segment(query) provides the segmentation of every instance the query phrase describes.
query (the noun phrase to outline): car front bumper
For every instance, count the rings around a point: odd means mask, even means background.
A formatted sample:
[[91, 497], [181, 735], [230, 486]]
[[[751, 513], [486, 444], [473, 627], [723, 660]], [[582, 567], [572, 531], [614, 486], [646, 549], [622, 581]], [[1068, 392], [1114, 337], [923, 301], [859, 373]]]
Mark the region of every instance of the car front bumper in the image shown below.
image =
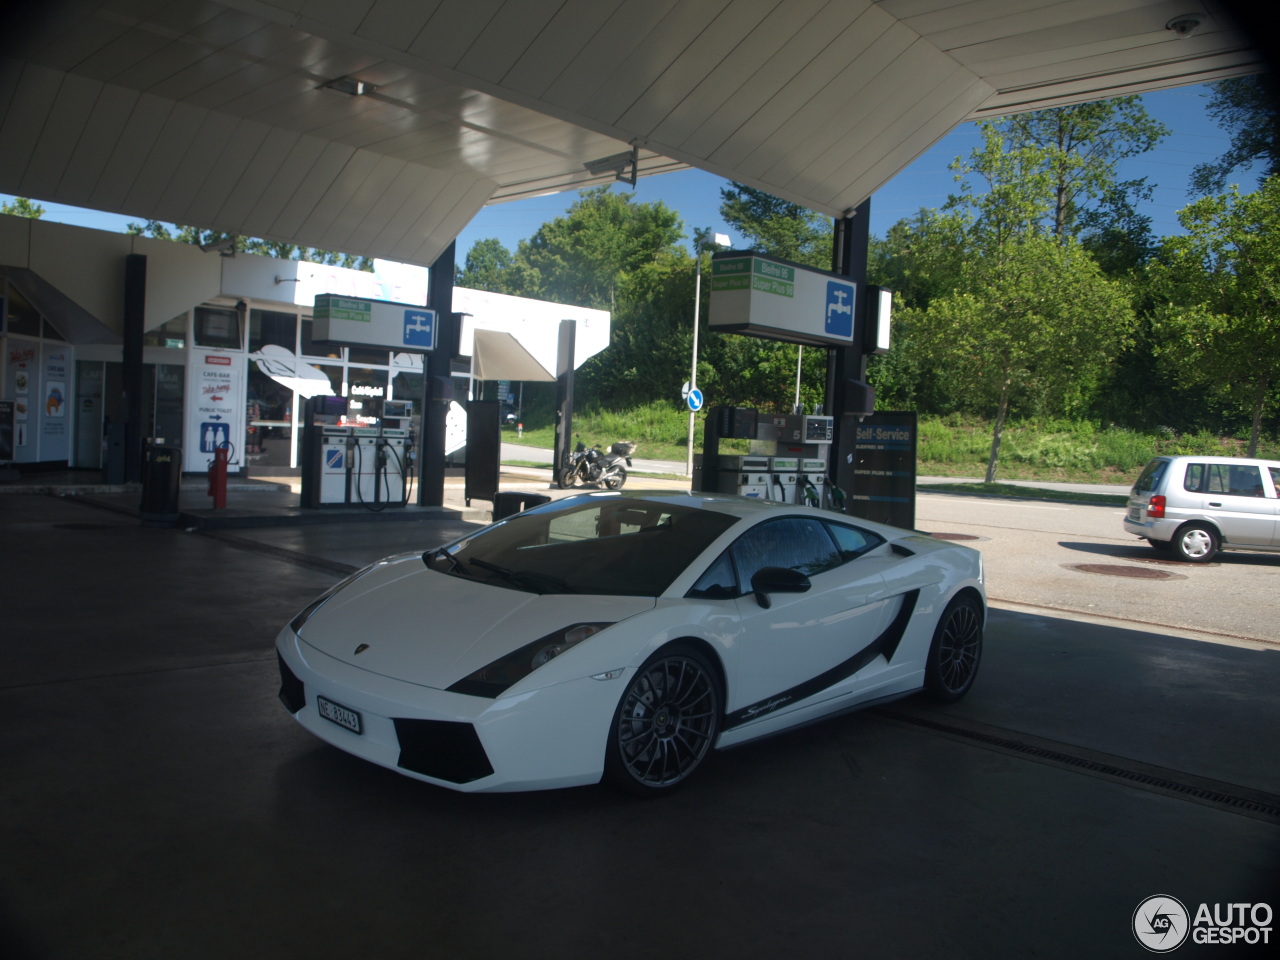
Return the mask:
[[[362, 670], [314, 649], [287, 627], [279, 633], [276, 643], [282, 677], [281, 700], [296, 720], [312, 734], [342, 750], [415, 779], [466, 792], [493, 792], [550, 789], [596, 783], [601, 779], [607, 738], [614, 711], [632, 671], [608, 680], [584, 678], [493, 700], [429, 688]], [[321, 699], [358, 716], [358, 732], [320, 714]]]

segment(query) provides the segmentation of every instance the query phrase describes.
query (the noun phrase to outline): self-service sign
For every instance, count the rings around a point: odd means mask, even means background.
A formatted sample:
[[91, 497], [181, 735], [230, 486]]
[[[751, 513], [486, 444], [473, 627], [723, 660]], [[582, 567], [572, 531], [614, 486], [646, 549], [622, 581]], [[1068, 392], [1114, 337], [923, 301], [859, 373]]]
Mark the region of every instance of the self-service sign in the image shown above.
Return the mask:
[[320, 293], [315, 297], [313, 339], [317, 341], [349, 345], [383, 347], [399, 351], [431, 351], [435, 348], [436, 312], [419, 306]]
[[758, 254], [723, 253], [713, 255], [709, 326], [722, 330], [795, 343], [831, 346], [848, 346], [853, 342], [856, 284], [847, 278]]

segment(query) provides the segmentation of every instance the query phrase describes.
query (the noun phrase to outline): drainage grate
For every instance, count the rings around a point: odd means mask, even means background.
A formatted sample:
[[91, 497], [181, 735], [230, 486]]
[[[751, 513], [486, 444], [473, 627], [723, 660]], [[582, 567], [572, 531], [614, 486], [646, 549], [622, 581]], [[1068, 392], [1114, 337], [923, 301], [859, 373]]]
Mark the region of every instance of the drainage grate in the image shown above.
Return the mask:
[[65, 522], [51, 525], [57, 529], [80, 531], [94, 531], [116, 529], [116, 527], [110, 524], [89, 522]]
[[1175, 573], [1160, 569], [1113, 564], [1079, 563], [1081, 564], [1064, 564], [1065, 568], [1085, 573], [1136, 579], [1155, 580], [1183, 580], [1188, 578], [1184, 575]]
[[895, 720], [1088, 773], [1123, 781], [1132, 785], [1218, 807], [1260, 819], [1280, 822], [1280, 796], [1124, 759], [1081, 749], [1078, 753], [1065, 752], [1066, 744], [1050, 746], [1033, 742], [1036, 738], [1016, 739], [881, 707], [877, 712], [888, 719]]
[[956, 533], [933, 533], [929, 535], [935, 539], [950, 541], [969, 541], [980, 540], [979, 536], [975, 535]]

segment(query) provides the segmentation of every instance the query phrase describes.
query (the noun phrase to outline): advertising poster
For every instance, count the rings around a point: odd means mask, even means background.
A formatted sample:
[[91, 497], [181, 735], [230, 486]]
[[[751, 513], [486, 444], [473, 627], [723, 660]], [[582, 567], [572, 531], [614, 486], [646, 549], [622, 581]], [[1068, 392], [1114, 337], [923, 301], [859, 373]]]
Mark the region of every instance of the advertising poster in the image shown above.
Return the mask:
[[45, 346], [43, 358], [43, 387], [39, 395], [39, 407], [41, 443], [38, 459], [52, 461], [67, 460], [69, 456], [69, 418], [67, 414], [68, 395], [67, 386], [70, 367], [70, 352], [65, 346]]
[[14, 394], [12, 447], [11, 458], [21, 460], [31, 459], [34, 452], [22, 450], [28, 446], [28, 429], [32, 400], [37, 382], [36, 357], [37, 345], [11, 340], [6, 351], [8, 373]]
[[190, 368], [189, 395], [184, 463], [184, 469], [191, 472], [206, 472], [215, 452], [220, 446], [229, 449], [229, 465], [235, 470], [243, 461], [244, 393], [242, 382], [242, 357], [233, 354], [193, 351]]

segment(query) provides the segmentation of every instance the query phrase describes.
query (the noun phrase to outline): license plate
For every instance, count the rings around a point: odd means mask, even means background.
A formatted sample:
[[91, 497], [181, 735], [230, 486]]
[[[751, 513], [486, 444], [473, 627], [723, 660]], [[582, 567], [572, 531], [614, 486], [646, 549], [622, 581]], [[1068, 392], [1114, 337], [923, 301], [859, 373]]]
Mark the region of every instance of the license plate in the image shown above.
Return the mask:
[[1136, 521], [1141, 519], [1141, 508], [1130, 508], [1129, 513], [1129, 519]]
[[321, 716], [357, 734], [362, 734], [362, 719], [360, 713], [331, 701], [323, 697], [317, 696], [317, 703], [318, 710]]

